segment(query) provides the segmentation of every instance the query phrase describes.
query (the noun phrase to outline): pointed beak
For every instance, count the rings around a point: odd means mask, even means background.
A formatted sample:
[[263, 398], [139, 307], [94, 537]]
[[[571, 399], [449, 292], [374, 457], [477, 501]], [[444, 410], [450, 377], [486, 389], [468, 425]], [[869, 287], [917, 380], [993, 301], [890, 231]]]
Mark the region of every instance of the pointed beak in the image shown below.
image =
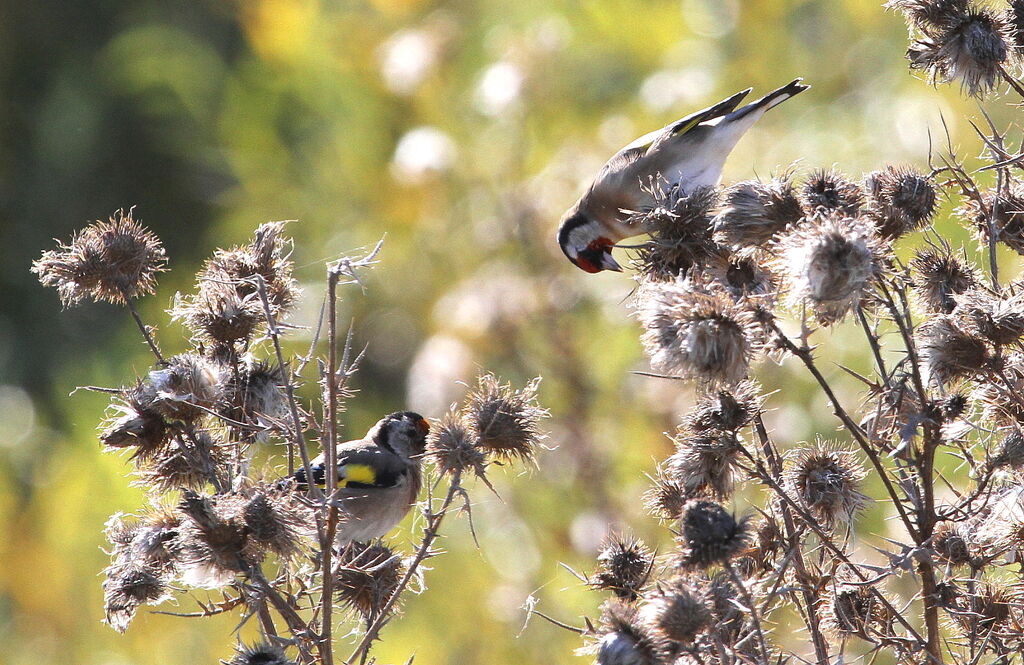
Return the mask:
[[606, 251], [601, 258], [601, 268], [605, 270], [610, 270], [622, 273], [623, 269], [615, 260], [610, 251]]

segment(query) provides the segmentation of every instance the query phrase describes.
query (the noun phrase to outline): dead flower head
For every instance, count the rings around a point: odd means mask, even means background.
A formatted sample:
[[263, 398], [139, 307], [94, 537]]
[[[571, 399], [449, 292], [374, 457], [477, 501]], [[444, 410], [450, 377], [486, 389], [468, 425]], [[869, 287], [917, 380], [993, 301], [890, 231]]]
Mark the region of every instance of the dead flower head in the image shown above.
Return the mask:
[[205, 496], [187, 489], [177, 511], [182, 517], [179, 540], [181, 549], [181, 578], [187, 585], [203, 588], [219, 588], [231, 583], [237, 574], [262, 560], [265, 555], [263, 548], [248, 536], [249, 528], [244, 519], [244, 510], [248, 502], [242, 496], [230, 495]]
[[995, 468], [1008, 467], [1014, 469], [1021, 469], [1024, 465], [1024, 432], [1018, 427], [1013, 427], [1003, 438], [996, 453], [991, 460], [991, 466]]
[[836, 215], [815, 217], [782, 236], [778, 241], [777, 269], [788, 285], [790, 302], [793, 307], [807, 306], [820, 324], [828, 326], [838, 322], [867, 295], [869, 284], [882, 270], [886, 246], [875, 233], [870, 223], [862, 219]]
[[132, 209], [125, 213], [120, 209], [106, 222], [98, 221], [75, 234], [69, 243], [59, 243], [59, 249], [47, 251], [33, 263], [32, 269], [43, 285], [56, 287], [64, 306], [75, 305], [88, 298], [122, 305], [135, 298], [152, 293], [156, 285], [156, 275], [167, 268], [164, 247], [156, 236], [132, 218]]
[[106, 623], [119, 633], [124, 633], [134, 616], [139, 606], [143, 604], [158, 604], [169, 598], [166, 581], [162, 577], [157, 569], [145, 565], [116, 563], [106, 569], [106, 576], [103, 583]]
[[804, 214], [794, 191], [790, 173], [765, 183], [756, 180], [739, 182], [729, 187], [723, 194], [723, 206], [714, 219], [714, 236], [717, 241], [734, 250], [763, 246], [788, 226], [797, 224]]
[[470, 427], [459, 413], [452, 409], [442, 417], [436, 425], [432, 427], [427, 439], [426, 455], [442, 474], [451, 475], [468, 471], [474, 472], [477, 477], [483, 477], [485, 473], [487, 455], [484, 449], [476, 445], [476, 438]]
[[998, 347], [1019, 343], [1024, 333], [1024, 294], [1002, 297], [983, 289], [973, 289], [956, 297], [957, 307], [952, 314], [966, 323], [971, 332]]
[[136, 447], [136, 456], [144, 457], [154, 453], [166, 445], [168, 441], [168, 427], [161, 413], [152, 407], [150, 393], [140, 384], [134, 388], [128, 389], [110, 405], [111, 417], [105, 422], [99, 438], [104, 445], [110, 448], [119, 448]]
[[1009, 46], [1012, 38], [1010, 28], [1004, 16], [986, 8], [968, 7], [966, 11], [949, 11], [944, 24], [929, 28], [922, 27], [923, 36], [913, 41], [907, 51], [911, 68], [925, 71], [933, 84], [960, 81], [963, 89], [971, 96], [981, 97], [992, 90], [1000, 79], [1000, 70], [1010, 57]]
[[177, 570], [178, 544], [177, 540], [181, 519], [171, 511], [162, 507], [158, 507], [138, 517], [129, 517], [119, 513], [112, 516], [105, 526], [105, 535], [113, 547], [111, 555], [117, 566], [131, 565], [154, 569], [161, 574], [171, 574]]
[[659, 281], [671, 280], [682, 274], [714, 253], [716, 249], [711, 237], [712, 223], [711, 212], [717, 201], [717, 193], [713, 187], [700, 188], [687, 195], [681, 195], [677, 187], [668, 187], [666, 182], [650, 183], [650, 190], [654, 197], [655, 205], [651, 210], [640, 212], [630, 218], [629, 223], [644, 229], [652, 236], [638, 251], [635, 264], [640, 274], [646, 278]]
[[965, 19], [969, 10], [970, 0], [890, 0], [884, 5], [888, 8], [902, 12], [912, 27], [927, 32], [953, 27]]
[[581, 655], [593, 654], [598, 665], [662, 665], [668, 662], [668, 646], [653, 629], [640, 616], [636, 607], [613, 598], [602, 605], [601, 622], [593, 642], [579, 651]]
[[177, 437], [165, 446], [148, 454], [137, 456], [138, 467], [135, 474], [138, 478], [134, 485], [159, 492], [169, 492], [184, 488], [199, 490], [205, 488], [216, 474], [222, 470], [227, 461], [227, 455], [224, 448], [207, 432], [196, 432], [187, 442]]
[[991, 190], [982, 194], [980, 202], [970, 198], [958, 209], [958, 213], [972, 222], [975, 230], [981, 240], [988, 244], [990, 238], [1003, 243], [1018, 254], [1024, 255], [1024, 181], [1010, 176], [1004, 191]]
[[699, 396], [696, 404], [684, 420], [684, 424], [690, 429], [696, 432], [715, 430], [735, 432], [748, 425], [760, 413], [762, 402], [759, 386], [755, 382], [747, 380], [736, 384], [726, 389], [718, 389]]
[[663, 584], [659, 583], [656, 589], [646, 597], [640, 612], [647, 624], [665, 641], [686, 644], [692, 643], [695, 637], [712, 624], [712, 614], [703, 592], [684, 576], [677, 576]]
[[693, 268], [689, 275], [690, 280], [698, 290], [710, 285], [719, 287], [738, 301], [748, 298], [768, 307], [773, 305], [778, 294], [780, 283], [770, 264], [762, 254], [729, 255], [721, 252], [709, 258], [702, 264]]
[[982, 339], [963, 329], [959, 321], [950, 315], [940, 315], [928, 320], [921, 325], [916, 332], [920, 354], [928, 381], [937, 385], [945, 384], [957, 377], [969, 377], [986, 367], [990, 360], [987, 346]]
[[229, 282], [208, 279], [201, 282], [196, 294], [187, 296], [178, 295], [170, 312], [172, 319], [181, 321], [198, 340], [219, 344], [231, 344], [235, 342], [250, 340], [265, 321], [265, 313], [261, 302], [255, 292], [240, 294], [237, 288]]
[[515, 390], [507, 383], [502, 383], [495, 375], [488, 373], [479, 377], [477, 386], [466, 399], [462, 414], [474, 434], [476, 446], [499, 459], [533, 461], [535, 448], [545, 437], [540, 427], [540, 420], [548, 416], [547, 411], [538, 405], [536, 395], [539, 385], [539, 379], [534, 379], [521, 389]]
[[833, 443], [818, 442], [811, 447], [794, 450], [790, 453], [785, 476], [785, 481], [793, 495], [809, 512], [830, 527], [838, 523], [851, 523], [854, 515], [867, 501], [867, 497], [858, 490], [866, 472], [853, 452], [843, 450]]
[[734, 467], [740, 448], [739, 436], [734, 432], [725, 432], [709, 430], [699, 433], [694, 433], [683, 427], [675, 436], [676, 451], [665, 463], [664, 474], [682, 484], [688, 496], [704, 495], [722, 499], [732, 494], [734, 484]]
[[294, 661], [288, 659], [283, 649], [277, 646], [267, 643], [259, 643], [249, 646], [240, 644], [236, 649], [236, 654], [227, 665], [294, 665]]
[[267, 432], [279, 429], [279, 423], [287, 414], [286, 396], [283, 387], [285, 380], [279, 364], [259, 361], [247, 355], [238, 365], [238, 372], [229, 374], [223, 388], [224, 393], [219, 414], [252, 427], [247, 428], [228, 424], [235, 439], [248, 441], [259, 440], [267, 436]]
[[681, 516], [684, 505], [693, 497], [683, 480], [663, 468], [654, 479], [654, 485], [643, 493], [643, 502], [645, 510], [653, 516], [663, 520], [678, 520]]
[[612, 535], [608, 537], [602, 545], [597, 557], [598, 566], [588, 583], [594, 588], [612, 591], [616, 597], [631, 602], [635, 601], [649, 579], [654, 562], [654, 553], [639, 539], [629, 536]]
[[930, 178], [909, 167], [897, 166], [888, 166], [883, 170], [873, 172], [866, 177], [866, 186], [869, 197], [868, 214], [874, 220], [879, 232], [884, 238], [896, 239], [927, 224], [935, 212], [937, 195], [934, 184]]
[[854, 636], [869, 639], [872, 632], [881, 630], [889, 620], [889, 612], [876, 594], [873, 586], [864, 584], [854, 584], [836, 580], [832, 580], [821, 600], [822, 608], [821, 614], [823, 627], [833, 634], [841, 637]]
[[223, 394], [225, 376], [223, 368], [216, 363], [196, 354], [186, 353], [169, 358], [165, 367], [151, 371], [142, 388], [150, 408], [162, 414], [166, 420], [190, 422], [203, 417], [207, 411], [216, 407]]
[[911, 261], [913, 290], [921, 302], [931, 313], [952, 313], [956, 306], [955, 296], [964, 293], [978, 285], [981, 281], [978, 272], [974, 266], [945, 250], [920, 250]]
[[1009, 27], [1012, 47], [1019, 53], [1024, 51], [1024, 0], [1010, 0], [1006, 15], [1006, 19]]
[[383, 543], [363, 543], [353, 542], [343, 550], [337, 577], [337, 599], [344, 605], [358, 612], [364, 619], [371, 621], [378, 616], [400, 584], [404, 571], [402, 559]]
[[680, 528], [681, 533], [677, 539], [680, 549], [679, 566], [685, 569], [704, 568], [727, 561], [743, 551], [746, 547], [749, 535], [746, 519], [737, 520], [718, 503], [705, 500], [692, 500], [683, 507]]
[[965, 524], [946, 521], [936, 525], [932, 537], [932, 549], [941, 560], [952, 566], [968, 565], [977, 559], [972, 552], [972, 540], [970, 536], [970, 528]]
[[1005, 354], [1002, 361], [1000, 381], [987, 381], [979, 382], [972, 396], [981, 404], [983, 419], [1000, 426], [1017, 427], [1024, 423], [1024, 407], [1020, 402], [1020, 396], [1024, 394], [1024, 354], [1017, 352]]
[[658, 283], [645, 282], [637, 296], [636, 315], [645, 329], [642, 341], [653, 368], [671, 375], [699, 381], [704, 384], [717, 385], [737, 383], [746, 377], [750, 361], [758, 349], [758, 328], [750, 310], [719, 289], [709, 291], [692, 289], [683, 279]]
[[836, 215], [840, 217], [852, 217], [858, 214], [863, 204], [864, 195], [860, 187], [844, 175], [834, 170], [819, 169], [811, 173], [800, 190], [799, 199], [806, 216], [825, 215]]

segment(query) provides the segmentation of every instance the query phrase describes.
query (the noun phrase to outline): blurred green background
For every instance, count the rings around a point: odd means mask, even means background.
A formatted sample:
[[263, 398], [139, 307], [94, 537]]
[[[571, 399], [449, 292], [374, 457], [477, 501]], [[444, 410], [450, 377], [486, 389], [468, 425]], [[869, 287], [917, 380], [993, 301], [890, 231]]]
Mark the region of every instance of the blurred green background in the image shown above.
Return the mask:
[[[542, 374], [542, 403], [552, 410], [550, 445], [534, 471], [494, 470], [500, 500], [479, 484], [471, 486], [480, 549], [475, 548], [465, 519], [448, 523], [445, 556], [432, 560], [427, 593], [411, 598], [376, 650], [380, 662], [533, 664], [576, 661], [577, 637], [534, 618], [525, 628], [523, 605], [532, 594], [544, 612], [578, 625], [601, 602], [558, 564], [586, 571], [606, 529], [627, 525], [667, 550], [670, 534], [644, 515], [638, 502], [655, 462], [672, 450], [665, 435], [692, 399], [686, 387], [629, 373], [648, 367], [623, 304], [634, 283], [620, 274], [585, 275], [565, 261], [552, 239], [559, 216], [607, 157], [635, 137], [750, 85], [758, 95], [802, 75], [814, 88], [770, 114], [740, 143], [726, 168], [726, 180], [768, 175], [796, 161], [804, 168], [835, 165], [855, 176], [891, 161], [926, 164], [930, 138], [942, 138], [941, 112], [954, 140], [978, 150], [964, 115], [977, 112], [954, 88], [935, 90], [906, 72], [906, 28], [876, 0], [668, 0], [548, 1], [314, 0], [0, 2], [0, 530], [0, 664], [211, 663], [230, 657], [236, 616], [200, 621], [141, 613], [124, 637], [102, 625], [102, 524], [113, 512], [139, 509], [143, 494], [128, 485], [126, 460], [101, 453], [95, 431], [107, 399], [73, 390], [78, 384], [120, 385], [147, 371], [150, 358], [127, 314], [109, 305], [88, 305], [62, 312], [55, 292], [42, 289], [27, 271], [33, 258], [78, 227], [127, 205], [165, 241], [173, 270], [140, 306], [169, 352], [185, 348], [185, 334], [162, 313], [214, 247], [239, 244], [264, 220], [293, 219], [297, 273], [309, 297], [292, 321], [312, 325], [321, 301], [324, 261], [387, 237], [380, 265], [368, 278], [366, 292], [344, 291], [343, 317], [370, 348], [344, 419], [347, 433], [358, 436], [384, 412], [407, 407], [438, 417], [482, 367], [518, 383]], [[827, 409], [798, 370], [788, 364], [758, 370], [767, 389], [787, 388], [769, 402], [775, 435], [786, 442], [836, 434]], [[844, 328], [818, 334], [831, 359], [864, 367], [863, 348]], [[862, 529], [883, 531], [878, 511], [868, 511]], [[850, 404], [858, 388], [831, 370]], [[394, 541], [407, 548], [415, 534], [408, 521]], [[998, 119], [1011, 117], [1002, 104], [991, 104]]]

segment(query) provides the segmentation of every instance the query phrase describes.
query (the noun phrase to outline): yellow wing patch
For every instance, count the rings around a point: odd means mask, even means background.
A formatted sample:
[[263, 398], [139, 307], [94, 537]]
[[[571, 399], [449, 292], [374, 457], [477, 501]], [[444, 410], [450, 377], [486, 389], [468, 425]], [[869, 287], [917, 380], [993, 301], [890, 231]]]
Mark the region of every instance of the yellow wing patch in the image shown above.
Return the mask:
[[339, 467], [339, 476], [338, 487], [346, 487], [350, 482], [368, 485], [373, 485], [376, 481], [376, 473], [372, 466], [364, 464], [350, 464]]

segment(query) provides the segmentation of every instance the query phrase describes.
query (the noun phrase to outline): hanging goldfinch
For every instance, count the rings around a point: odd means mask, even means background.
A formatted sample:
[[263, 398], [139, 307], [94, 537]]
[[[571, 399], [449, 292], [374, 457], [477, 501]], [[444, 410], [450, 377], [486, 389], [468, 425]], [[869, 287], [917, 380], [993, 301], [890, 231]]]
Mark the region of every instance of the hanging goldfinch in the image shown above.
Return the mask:
[[654, 187], [679, 188], [679, 194], [688, 194], [701, 187], [717, 185], [725, 160], [740, 138], [766, 111], [808, 88], [797, 79], [742, 108], [736, 108], [751, 90], [744, 90], [713, 106], [695, 113], [637, 139], [614, 155], [602, 168], [584, 194], [563, 216], [557, 236], [558, 243], [569, 260], [588, 273], [622, 269], [612, 256], [611, 248], [622, 239], [643, 233], [643, 228], [626, 223], [632, 213], [650, 209], [654, 203]]
[[[413, 412], [398, 412], [387, 415], [371, 428], [363, 439], [339, 444], [336, 449], [338, 487], [335, 494], [335, 503], [342, 511], [335, 541], [339, 546], [371, 540], [385, 535], [401, 521], [414, 504], [421, 486], [421, 460], [430, 426], [423, 417]], [[326, 484], [325, 455], [321, 454], [310, 462], [313, 482], [322, 487]], [[308, 482], [305, 469], [299, 469], [293, 477], [300, 488]]]

